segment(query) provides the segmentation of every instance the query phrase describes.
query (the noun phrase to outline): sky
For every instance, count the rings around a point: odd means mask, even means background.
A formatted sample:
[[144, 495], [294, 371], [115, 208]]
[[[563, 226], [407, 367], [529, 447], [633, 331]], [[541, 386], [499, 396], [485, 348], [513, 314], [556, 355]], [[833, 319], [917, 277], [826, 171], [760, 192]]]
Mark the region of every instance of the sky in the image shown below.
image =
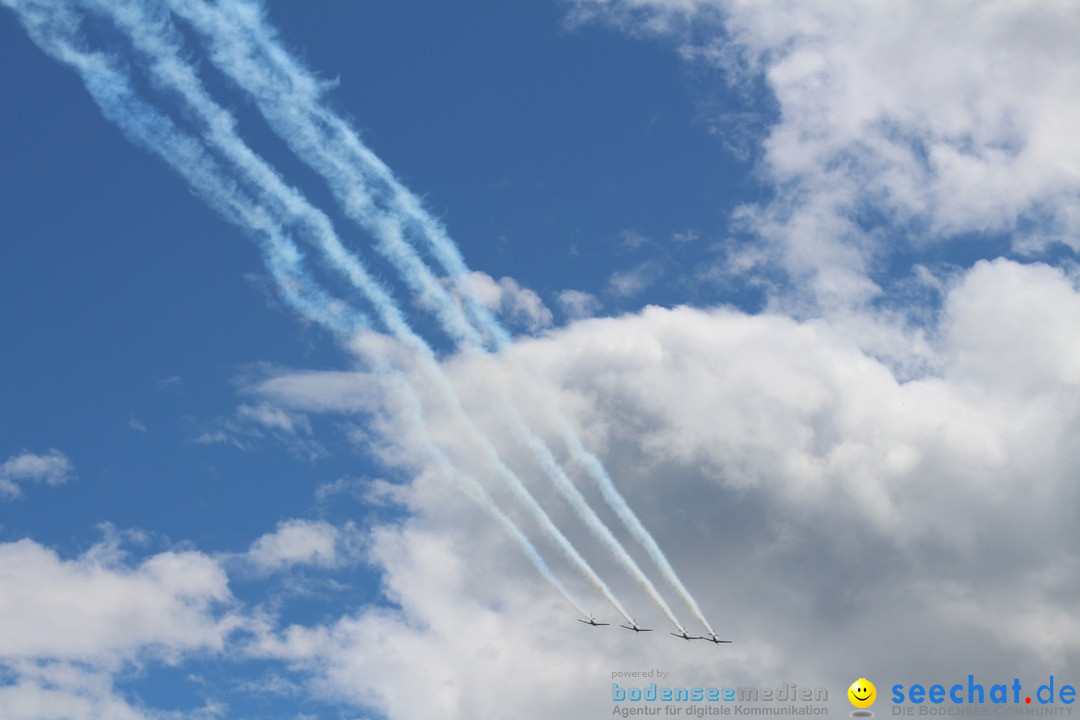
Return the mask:
[[[0, 716], [14, 720], [109, 719], [606, 718], [623, 706], [612, 686], [826, 688], [828, 715], [848, 714], [847, 686], [862, 677], [878, 685], [878, 715], [917, 705], [889, 699], [895, 686], [965, 683], [1080, 684], [1078, 431], [1080, 427], [1080, 90], [1080, 10], [1070, 1], [824, 2], [689, 0], [390, 1], [312, 4], [239, 0], [0, 0], [0, 399]], [[676, 626], [732, 644], [673, 639]], [[651, 634], [621, 630], [633, 618]]]

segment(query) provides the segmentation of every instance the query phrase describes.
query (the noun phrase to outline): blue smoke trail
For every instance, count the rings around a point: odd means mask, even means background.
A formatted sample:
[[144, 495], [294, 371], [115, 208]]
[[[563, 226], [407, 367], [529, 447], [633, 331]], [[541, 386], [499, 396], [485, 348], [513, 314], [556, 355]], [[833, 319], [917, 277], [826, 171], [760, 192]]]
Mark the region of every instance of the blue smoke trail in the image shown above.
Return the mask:
[[[255, 97], [264, 115], [278, 133], [287, 139], [298, 154], [317, 163], [316, 169], [331, 179], [331, 186], [349, 216], [363, 226], [373, 229], [380, 251], [398, 267], [407, 283], [423, 299], [433, 304], [443, 325], [456, 340], [480, 345], [480, 336], [448, 296], [447, 292], [405, 240], [401, 223], [392, 215], [380, 214], [363, 188], [363, 178], [323, 150], [316, 129], [293, 121], [303, 109], [274, 95], [273, 88], [280, 85], [281, 77], [255, 88], [241, 85]], [[212, 126], [220, 125], [232, 131], [232, 117], [226, 123], [217, 120], [225, 111], [211, 103], [197, 83], [194, 72], [179, 56], [178, 43], [169, 41], [167, 26], [161, 22], [151, 24], [128, 13], [112, 11], [138, 49], [148, 55], [155, 75], [183, 96], [190, 106]], [[635, 562], [596, 514], [556, 461], [549, 448], [530, 430], [524, 419], [511, 403], [503, 402], [517, 436], [536, 456], [541, 466], [596, 538], [611, 551], [676, 627], [681, 627], [673, 612]], [[226, 65], [219, 52], [214, 55], [224, 72], [238, 82], [254, 82], [264, 66], [240, 43], [222, 43], [229, 53]], [[183, 2], [182, 12], [197, 17], [201, 29], [214, 17], [204, 4]], [[342, 255], [339, 250], [331, 262], [340, 262]], [[394, 331], [399, 337], [407, 334], [404, 329]], [[114, 3], [106, 3], [105, 8], [116, 8]]]
[[290, 187], [236, 135], [234, 118], [209, 97], [190, 64], [180, 58], [181, 40], [169, 23], [167, 15], [150, 17], [141, 2], [105, 2], [101, 0], [83, 0], [88, 7], [109, 15], [130, 38], [137, 50], [148, 58], [151, 77], [163, 87], [179, 94], [205, 126], [204, 140], [223, 154], [257, 191], [263, 204], [277, 207], [284, 216], [304, 227], [312, 240], [327, 256], [332, 267], [341, 271], [374, 307], [383, 324], [414, 353], [426, 378], [436, 386], [458, 419], [480, 443], [486, 461], [501, 476], [572, 563], [580, 569], [622, 615], [627, 615], [610, 591], [561, 533], [514, 473], [499, 457], [494, 448], [467, 416], [451, 386], [439, 368], [433, 350], [411, 329], [387, 290], [374, 280], [361, 261], [342, 244], [325, 215], [309, 204], [295, 188]]
[[[233, 2], [211, 6], [203, 0], [169, 0], [170, 6], [209, 40], [211, 57], [215, 65], [255, 99], [264, 117], [300, 158], [325, 177], [348, 216], [376, 236], [378, 250], [398, 267], [409, 288], [433, 306], [445, 330], [459, 343], [499, 351], [513, 340], [487, 307], [478, 301], [462, 256], [443, 226], [426, 212], [420, 202], [360, 140], [349, 124], [321, 104], [322, 85], [282, 48], [275, 32], [264, 20], [260, 4]], [[708, 630], [713, 631], [699, 607], [656, 542], [623, 497], [598, 458], [586, 449], [566, 419], [549, 410], [572, 457], [584, 468], [624, 526], [643, 547], [669, 583]], [[461, 310], [406, 240], [407, 235], [420, 238], [461, 291], [466, 311]], [[519, 434], [551, 476], [550, 451], [526, 426]], [[658, 596], [647, 579], [631, 570], [655, 600]], [[558, 475], [551, 475], [562, 491], [568, 492]], [[662, 600], [658, 603], [675, 623]], [[567, 498], [578, 509], [577, 499]]]
[[[208, 205], [253, 236], [263, 252], [266, 263], [287, 302], [305, 316], [321, 324], [337, 336], [347, 338], [372, 324], [366, 314], [328, 296], [313, 282], [301, 265], [303, 257], [281, 226], [267, 210], [266, 205], [250, 198], [196, 139], [178, 129], [173, 121], [136, 96], [128, 77], [114, 67], [108, 56], [79, 48], [80, 20], [68, 4], [27, 0], [0, 0], [15, 11], [31, 39], [47, 54], [76, 71], [105, 117], [118, 126], [133, 143], [156, 154], [175, 170]], [[588, 615], [551, 571], [537, 551], [511, 519], [500, 511], [480, 485], [453, 470], [444, 453], [429, 440], [427, 449], [439, 467], [464, 484], [465, 490], [485, 508], [515, 539], [537, 569], [580, 614]], [[297, 210], [297, 197], [290, 194], [276, 199], [286, 207]], [[413, 402], [414, 413], [419, 412], [419, 399], [413, 394], [404, 398]], [[388, 366], [375, 357], [375, 364], [386, 372]], [[414, 417], [413, 421], [422, 424], [422, 418]], [[621, 607], [610, 597], [617, 610]]]

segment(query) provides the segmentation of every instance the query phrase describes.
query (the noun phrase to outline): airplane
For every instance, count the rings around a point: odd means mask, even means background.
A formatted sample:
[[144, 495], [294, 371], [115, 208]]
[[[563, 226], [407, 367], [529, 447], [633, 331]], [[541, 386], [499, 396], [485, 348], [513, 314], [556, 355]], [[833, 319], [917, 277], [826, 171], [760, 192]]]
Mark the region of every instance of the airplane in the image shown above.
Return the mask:
[[674, 636], [689, 641], [699, 639], [707, 639], [701, 636], [690, 636], [684, 627], [679, 626], [680, 633], [669, 633]]
[[622, 627], [635, 632], [650, 632], [653, 630], [639, 627], [637, 623], [633, 620], [631, 620], [631, 625], [619, 625]]
[[577, 620], [580, 622], [594, 626], [604, 626], [611, 625], [608, 623], [601, 623], [597, 622], [595, 618], [590, 615], [588, 620], [583, 620], [579, 618]]
[[706, 640], [714, 643], [715, 644], [729, 644], [734, 641], [728, 640], [723, 640], [718, 637], [714, 632], [710, 631], [709, 633], [710, 637], [701, 637], [700, 639]]

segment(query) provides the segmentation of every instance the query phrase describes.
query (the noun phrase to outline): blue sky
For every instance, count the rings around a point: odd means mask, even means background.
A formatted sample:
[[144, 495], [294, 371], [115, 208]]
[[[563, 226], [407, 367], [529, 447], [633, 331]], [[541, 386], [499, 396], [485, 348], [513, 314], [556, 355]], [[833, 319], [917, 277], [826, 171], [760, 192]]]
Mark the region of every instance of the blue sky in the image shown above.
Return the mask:
[[[9, 16], [5, 26], [9, 93], [21, 97], [5, 118], [6, 136], [21, 139], [4, 147], [5, 236], [4, 284], [7, 332], [35, 351], [10, 357], [4, 434], [13, 449], [79, 444], [80, 483], [66, 489], [87, 494], [68, 509], [90, 514], [62, 522], [54, 541], [63, 542], [71, 527], [109, 521], [124, 526], [149, 524], [159, 532], [224, 549], [237, 540], [232, 505], [268, 472], [282, 492], [281, 504], [246, 520], [252, 533], [310, 494], [310, 472], [325, 480], [377, 472], [355, 451], [330, 454], [311, 467], [269, 442], [257, 454], [191, 444], [235, 404], [232, 381], [250, 365], [334, 367], [342, 361], [333, 344], [278, 306], [256, 251], [145, 152], [132, 146], [103, 118], [71, 73], [42, 55]], [[603, 296], [610, 275], [660, 257], [673, 275], [629, 299], [606, 297], [613, 312], [651, 302], [667, 304], [724, 298], [724, 287], [685, 287], [677, 277], [690, 269], [707, 242], [722, 234], [726, 210], [755, 191], [745, 169], [701, 128], [688, 73], [668, 51], [595, 28], [569, 31], [556, 4], [515, 10], [498, 3], [453, 9], [418, 2], [340, 9], [341, 16], [275, 6], [273, 18], [323, 76], [341, 79], [331, 101], [355, 121], [375, 150], [444, 219], [471, 265], [498, 278], [509, 275], [547, 298], [571, 288]], [[316, 197], [327, 196], [240, 100], [234, 102], [252, 137]], [[198, 534], [173, 508], [176, 502], [204, 505]], [[668, 240], [679, 233], [697, 236], [688, 251]], [[250, 475], [242, 490], [222, 476]], [[26, 383], [26, 377], [50, 377], [48, 384]], [[21, 532], [45, 530], [39, 518]]]
[[[75, 41], [109, 56], [143, 97], [187, 134], [203, 126], [177, 93], [155, 85], [148, 61], [95, 1], [4, 0], [0, 26], [0, 332], [6, 339], [0, 386], [0, 621], [21, 631], [0, 643], [0, 715], [7, 717], [227, 718], [490, 717], [509, 710], [522, 717], [609, 715], [611, 671], [663, 666], [676, 684], [827, 685], [835, 712], [847, 712], [842, 690], [857, 676], [906, 683], [977, 672], [1034, 680], [1076, 676], [1080, 628], [1071, 615], [1080, 576], [1075, 560], [1075, 428], [1080, 417], [1077, 268], [1080, 174], [1074, 8], [1056, 2], [964, 4], [954, 15], [914, 4], [740, 5], [713, 0], [585, 0], [529, 3], [475, 2], [267, 3], [265, 20], [306, 67], [328, 83], [324, 107], [342, 119], [447, 230], [473, 274], [453, 278], [422, 248], [451, 315], [481, 304], [515, 336], [495, 355], [464, 350], [374, 245], [372, 226], [353, 226], [332, 190], [224, 70], [187, 12], [203, 3], [174, 0], [172, 20], [208, 94], [235, 118], [239, 137], [328, 218], [344, 244], [364, 259], [435, 354], [430, 364], [407, 338], [327, 331], [341, 304], [299, 312], [265, 262], [266, 232], [226, 220], [166, 162], [171, 145], [148, 152], [103, 115], [77, 73], [34, 44], [58, 12], [84, 18]], [[485, 492], [543, 558], [570, 598], [604, 622], [625, 621], [499, 475], [514, 473], [622, 606], [657, 632], [646, 641], [613, 627], [587, 629], [476, 494]], [[317, 221], [279, 209], [272, 187], [229, 167], [227, 150], [205, 139], [206, 152], [299, 243], [314, 285], [372, 314], [316, 246]], [[597, 457], [687, 589], [682, 592], [589, 478], [584, 454]], [[563, 495], [528, 437], [541, 438], [614, 540], [607, 543]], [[663, 643], [673, 619], [702, 635], [701, 618], [736, 645]], [[616, 544], [644, 571], [639, 578], [611, 547]], [[370, 222], [405, 217], [394, 205]], [[171, 3], [127, 3], [161, 12]]]

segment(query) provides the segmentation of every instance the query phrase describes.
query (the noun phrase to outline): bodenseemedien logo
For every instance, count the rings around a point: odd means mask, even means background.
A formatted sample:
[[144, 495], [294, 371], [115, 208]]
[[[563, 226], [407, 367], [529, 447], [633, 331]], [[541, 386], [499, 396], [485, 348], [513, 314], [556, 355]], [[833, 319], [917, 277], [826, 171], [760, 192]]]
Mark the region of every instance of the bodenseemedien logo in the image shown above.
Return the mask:
[[[703, 718], [713, 716], [756, 716], [770, 718], [828, 716], [828, 692], [827, 688], [799, 686], [795, 683], [784, 683], [778, 686], [768, 687], [700, 686], [695, 687], [659, 685], [655, 682], [642, 686], [611, 682], [611, 698], [614, 702], [613, 715], [625, 717], [640, 715], [659, 715]], [[648, 671], [644, 672], [612, 672], [612, 677], [667, 677], [667, 673]]]
[[873, 683], [864, 678], [860, 678], [852, 683], [847, 692], [849, 700], [856, 709], [849, 714], [853, 717], [874, 717], [874, 713], [869, 709], [873, 704], [876, 699], [876, 689]]

